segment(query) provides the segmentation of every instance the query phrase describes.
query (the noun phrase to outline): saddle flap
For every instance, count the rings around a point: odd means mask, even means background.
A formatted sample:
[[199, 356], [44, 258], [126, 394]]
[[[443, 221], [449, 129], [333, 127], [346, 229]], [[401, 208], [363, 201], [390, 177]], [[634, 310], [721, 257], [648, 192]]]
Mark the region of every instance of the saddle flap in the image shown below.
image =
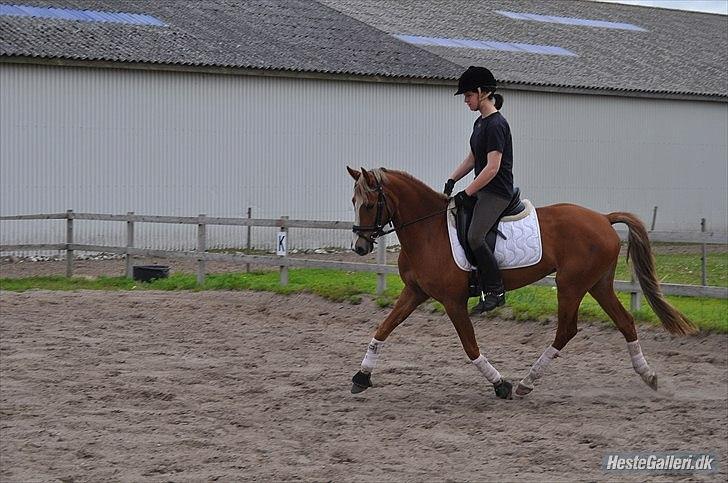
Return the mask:
[[[456, 223], [456, 228], [458, 239], [464, 250], [467, 259], [472, 265], [476, 266], [477, 262], [473, 252], [468, 243], [467, 233], [473, 217], [473, 209], [469, 209], [465, 207], [456, 207], [455, 217]], [[501, 215], [498, 220], [486, 236], [486, 242], [490, 249], [494, 252], [496, 242], [498, 225], [501, 218], [508, 216], [513, 216], [522, 213], [526, 208], [520, 198], [520, 188], [516, 187], [512, 198], [508, 206]]]
[[[501, 219], [497, 229], [504, 235], [495, 237], [495, 231], [491, 231], [486, 241], [492, 243], [490, 237], [497, 238], [494, 254], [498, 263], [499, 268], [504, 269], [522, 268], [536, 264], [541, 260], [542, 251], [539, 222], [536, 210], [528, 200], [522, 200], [525, 208], [521, 213]], [[448, 234], [450, 241], [453, 258], [456, 264], [462, 271], [476, 271], [476, 264], [467, 257], [463, 241], [467, 239], [467, 228], [462, 226], [458, 235], [456, 210], [454, 204], [454, 200], [451, 200], [448, 209]]]
[[467, 235], [469, 227], [472, 221], [473, 211], [472, 209], [468, 209], [464, 207], [457, 207], [453, 202], [455, 213], [455, 221], [457, 236], [461, 246], [462, 246], [468, 261], [472, 265], [477, 265], [475, 257], [468, 243], [468, 239]]

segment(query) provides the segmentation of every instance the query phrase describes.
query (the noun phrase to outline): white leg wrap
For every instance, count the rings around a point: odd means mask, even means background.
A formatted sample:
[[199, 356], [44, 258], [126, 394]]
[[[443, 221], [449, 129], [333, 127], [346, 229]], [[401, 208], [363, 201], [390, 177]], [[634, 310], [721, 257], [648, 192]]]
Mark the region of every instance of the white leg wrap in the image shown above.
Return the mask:
[[472, 361], [472, 362], [485, 377], [490, 383], [494, 384], [500, 381], [501, 377], [500, 373], [491, 365], [485, 357], [481, 354], [479, 357]]
[[560, 351], [552, 346], [549, 346], [532, 366], [527, 376], [519, 383], [525, 387], [532, 389], [536, 379], [540, 378], [551, 361], [559, 356]]
[[362, 362], [361, 367], [362, 372], [371, 373], [376, 366], [378, 357], [384, 345], [384, 341], [380, 341], [374, 338], [373, 338], [369, 345], [365, 356]]
[[646, 360], [643, 355], [640, 345], [639, 341], [635, 339], [635, 341], [627, 343], [627, 346], [635, 372], [642, 376], [646, 375], [650, 372], [650, 368]]

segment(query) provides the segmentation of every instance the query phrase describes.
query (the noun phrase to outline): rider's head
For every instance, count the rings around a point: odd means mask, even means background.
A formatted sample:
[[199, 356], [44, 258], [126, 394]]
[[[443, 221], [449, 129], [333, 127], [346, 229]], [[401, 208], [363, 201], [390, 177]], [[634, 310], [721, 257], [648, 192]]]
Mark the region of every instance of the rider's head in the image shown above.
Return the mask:
[[458, 81], [458, 89], [455, 95], [465, 94], [465, 102], [472, 111], [480, 110], [484, 102], [488, 102], [493, 103], [496, 109], [500, 109], [503, 103], [503, 97], [495, 92], [497, 88], [497, 83], [495, 78], [489, 69], [482, 67], [470, 66], [460, 77]]

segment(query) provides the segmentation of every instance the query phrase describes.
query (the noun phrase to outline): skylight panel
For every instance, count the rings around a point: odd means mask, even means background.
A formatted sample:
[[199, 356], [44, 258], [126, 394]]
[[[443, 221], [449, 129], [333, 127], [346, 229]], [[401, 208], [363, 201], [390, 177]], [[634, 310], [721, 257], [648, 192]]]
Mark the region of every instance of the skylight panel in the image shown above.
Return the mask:
[[96, 22], [121, 23], [127, 24], [159, 26], [163, 27], [167, 25], [160, 20], [150, 15], [142, 14], [98, 11], [90, 10], [79, 10], [56, 8], [47, 8], [22, 5], [16, 5], [0, 4], [0, 15], [55, 19], [79, 21]]
[[638, 31], [647, 31], [647, 30], [634, 24], [618, 22], [613, 22], [601, 20], [584, 19], [571, 17], [551, 16], [528, 13], [521, 13], [506, 11], [495, 11], [498, 13], [511, 19], [552, 23], [574, 25], [602, 28], [616, 29]]
[[546, 55], [573, 56], [578, 56], [573, 51], [556, 46], [519, 43], [513, 43], [493, 41], [486, 41], [474, 39], [455, 39], [436, 37], [419, 36], [398, 34], [394, 34], [393, 36], [403, 41], [414, 45], [433, 46], [456, 48], [465, 48], [483, 50], [492, 50], [518, 52], [523, 52]]

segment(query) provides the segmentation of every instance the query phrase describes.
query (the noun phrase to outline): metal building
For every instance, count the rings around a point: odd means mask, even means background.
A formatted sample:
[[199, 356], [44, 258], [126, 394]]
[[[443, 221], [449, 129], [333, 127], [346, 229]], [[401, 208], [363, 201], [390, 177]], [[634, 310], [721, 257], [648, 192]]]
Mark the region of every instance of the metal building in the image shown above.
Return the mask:
[[[0, 6], [0, 215], [75, 211], [172, 215], [245, 216], [249, 206], [256, 218], [351, 220], [351, 184], [345, 165], [404, 169], [438, 189], [465, 153], [474, 116], [453, 93], [454, 80], [468, 64], [487, 65], [495, 72], [506, 100], [503, 111], [512, 126], [515, 148], [515, 178], [524, 195], [538, 206], [567, 200], [601, 211], [631, 210], [648, 222], [658, 206], [658, 229], [696, 231], [703, 217], [711, 230], [726, 231], [728, 207], [728, 94], [726, 17], [592, 2], [481, 2], [484, 19], [464, 24], [457, 3], [432, 4], [432, 11], [422, 11], [414, 1], [265, 1], [235, 5], [220, 1], [203, 2], [181, 12], [174, 1], [49, 0], [32, 2], [33, 7]], [[0, 243], [60, 242], [65, 228], [58, 222], [3, 222]], [[191, 248], [196, 239], [192, 228], [149, 225], [138, 233], [139, 247]], [[78, 243], [124, 244], [122, 224], [89, 221], [79, 226]], [[294, 247], [349, 246], [349, 234], [302, 229], [291, 238]], [[220, 228], [211, 232], [212, 247], [243, 246], [243, 229]], [[266, 229], [256, 229], [254, 246], [271, 247], [275, 237]], [[678, 51], [669, 43], [688, 30], [695, 32]]]

